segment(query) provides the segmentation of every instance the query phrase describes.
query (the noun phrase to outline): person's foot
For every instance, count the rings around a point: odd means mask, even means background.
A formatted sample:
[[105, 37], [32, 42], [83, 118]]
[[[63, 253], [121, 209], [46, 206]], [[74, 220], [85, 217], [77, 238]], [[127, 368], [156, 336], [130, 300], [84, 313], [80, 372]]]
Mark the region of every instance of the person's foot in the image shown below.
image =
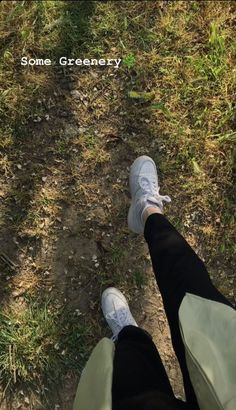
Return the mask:
[[124, 295], [116, 288], [110, 287], [105, 290], [102, 295], [101, 302], [103, 314], [108, 324], [112, 331], [113, 335], [112, 339], [115, 341], [119, 333], [124, 327], [129, 325], [138, 326], [131, 313], [129, 307], [128, 303]]
[[149, 208], [158, 207], [162, 214], [163, 206], [163, 202], [170, 202], [171, 200], [169, 196], [164, 196], [159, 194], [160, 186], [159, 188], [156, 166], [153, 160], [147, 156], [139, 156], [133, 163], [130, 170], [129, 182], [131, 197], [131, 204], [128, 215], [128, 225], [131, 230], [136, 233], [143, 233], [144, 229], [144, 212]]

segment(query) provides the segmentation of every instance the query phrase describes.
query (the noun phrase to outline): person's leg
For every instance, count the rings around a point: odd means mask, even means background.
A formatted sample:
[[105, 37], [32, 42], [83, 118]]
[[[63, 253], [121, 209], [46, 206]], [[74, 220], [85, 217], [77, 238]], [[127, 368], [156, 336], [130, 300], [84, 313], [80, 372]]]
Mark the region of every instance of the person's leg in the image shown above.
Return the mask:
[[203, 263], [185, 240], [162, 214], [163, 206], [163, 201], [170, 202], [170, 197], [160, 195], [159, 190], [158, 178], [155, 163], [150, 157], [142, 156], [135, 160], [131, 167], [130, 174], [130, 189], [132, 200], [128, 216], [128, 224], [130, 229], [136, 233], [143, 233], [148, 244], [156, 278], [162, 297], [171, 332], [173, 346], [179, 361], [183, 375], [186, 397], [189, 404], [193, 407], [198, 407], [195, 394], [189, 376], [186, 363], [184, 346], [181, 338], [179, 326], [178, 313], [180, 305], [186, 292], [192, 293], [208, 299], [214, 300], [231, 306], [230, 304], [213, 285]]
[[113, 380], [112, 395], [114, 403], [133, 396], [155, 390], [166, 393], [170, 396], [174, 397], [172, 389], [167, 375], [159, 354], [155, 345], [152, 340], [151, 336], [139, 327], [130, 326], [126, 326], [120, 332], [117, 339], [113, 367]]
[[167, 219], [159, 213], [154, 213], [149, 215], [146, 221], [144, 235], [149, 247], [152, 262], [155, 275], [162, 297], [171, 332], [173, 346], [182, 370], [187, 401], [192, 404], [196, 402], [194, 390], [191, 384], [186, 364], [184, 347], [180, 333], [178, 321], [178, 313], [180, 305], [185, 294], [187, 292], [231, 306], [225, 297], [213, 286], [206, 269], [203, 263], [183, 237], [177, 231]]
[[116, 404], [124, 399], [130, 398], [136, 395], [156, 390], [160, 392], [165, 393], [171, 397], [174, 397], [172, 389], [167, 375], [158, 352], [154, 344], [150, 335], [145, 331], [138, 327], [131, 313], [126, 299], [122, 293], [116, 288], [107, 288], [102, 295], [102, 308], [104, 316], [113, 333], [113, 339], [116, 345], [113, 366], [113, 379], [112, 394], [113, 404]]

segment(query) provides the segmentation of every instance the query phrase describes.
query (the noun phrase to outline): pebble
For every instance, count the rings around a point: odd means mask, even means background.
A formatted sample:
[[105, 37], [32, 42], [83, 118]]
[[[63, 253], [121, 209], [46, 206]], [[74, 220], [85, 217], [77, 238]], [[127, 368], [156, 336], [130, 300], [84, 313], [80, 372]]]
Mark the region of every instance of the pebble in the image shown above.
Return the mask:
[[42, 118], [38, 116], [36, 117], [32, 120], [36, 123], [43, 121], [42, 120]]
[[80, 99], [80, 94], [78, 90], [72, 90], [71, 92], [71, 96], [72, 96], [77, 99]]

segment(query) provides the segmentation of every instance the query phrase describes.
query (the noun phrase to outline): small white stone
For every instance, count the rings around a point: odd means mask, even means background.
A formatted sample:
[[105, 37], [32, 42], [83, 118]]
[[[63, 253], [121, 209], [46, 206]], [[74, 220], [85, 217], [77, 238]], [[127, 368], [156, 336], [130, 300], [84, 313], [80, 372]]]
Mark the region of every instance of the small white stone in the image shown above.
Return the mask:
[[42, 120], [42, 118], [38, 116], [36, 117], [32, 120], [36, 123], [43, 121]]
[[80, 99], [80, 94], [78, 90], [72, 90], [71, 93], [71, 95], [77, 99]]

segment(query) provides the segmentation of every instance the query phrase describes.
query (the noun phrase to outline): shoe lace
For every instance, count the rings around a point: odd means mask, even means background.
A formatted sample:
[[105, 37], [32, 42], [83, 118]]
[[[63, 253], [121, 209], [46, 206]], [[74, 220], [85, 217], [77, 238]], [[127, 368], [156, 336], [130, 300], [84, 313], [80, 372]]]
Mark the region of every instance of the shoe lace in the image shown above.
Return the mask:
[[111, 339], [111, 340], [115, 341], [117, 338], [118, 334], [128, 321], [128, 317], [129, 317], [128, 313], [127, 308], [119, 307], [118, 309], [114, 307], [114, 311], [106, 315], [106, 319], [108, 319], [112, 322], [113, 326], [113, 335]]
[[147, 177], [142, 177], [139, 182], [140, 187], [141, 187], [144, 192], [144, 194], [143, 199], [146, 201], [150, 201], [159, 204], [163, 207], [163, 201], [166, 202], [170, 202], [171, 200], [169, 196], [167, 195], [163, 195], [159, 194], [160, 188], [157, 183], [156, 178], [155, 180], [146, 178]]

